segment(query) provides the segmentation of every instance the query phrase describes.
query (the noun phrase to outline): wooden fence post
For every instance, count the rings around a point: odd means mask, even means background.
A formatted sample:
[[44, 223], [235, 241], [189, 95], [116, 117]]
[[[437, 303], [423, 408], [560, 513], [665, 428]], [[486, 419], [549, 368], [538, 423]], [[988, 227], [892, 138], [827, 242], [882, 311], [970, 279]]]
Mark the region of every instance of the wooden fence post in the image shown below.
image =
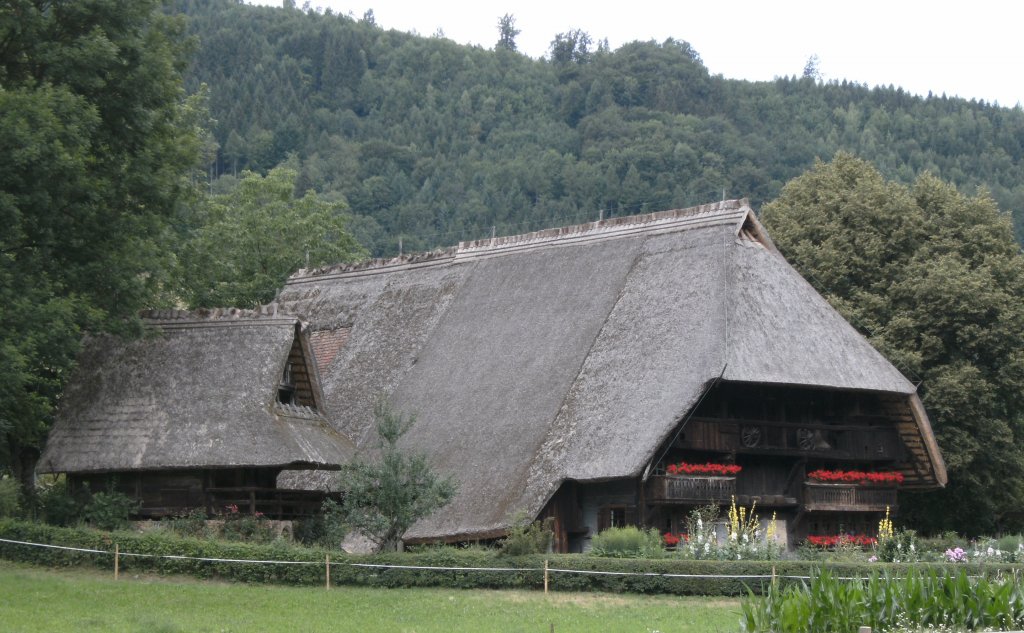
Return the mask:
[[858, 628], [858, 633], [872, 633], [872, 631], [871, 627], [865, 626], [863, 626]]
[[119, 575], [119, 545], [115, 542], [114, 561], [114, 579], [118, 581]]
[[547, 559], [545, 559], [544, 564], [544, 590], [545, 596], [548, 592], [549, 582], [549, 563]]
[[329, 590], [330, 588], [330, 557], [327, 553], [325, 559], [326, 581], [326, 589]]

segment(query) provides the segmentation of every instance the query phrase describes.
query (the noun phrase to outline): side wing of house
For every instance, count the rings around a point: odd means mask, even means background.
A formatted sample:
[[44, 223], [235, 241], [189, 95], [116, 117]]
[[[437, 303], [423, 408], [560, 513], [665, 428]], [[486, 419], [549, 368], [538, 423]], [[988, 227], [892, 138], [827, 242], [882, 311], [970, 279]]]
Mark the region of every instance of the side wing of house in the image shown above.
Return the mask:
[[[192, 507], [215, 507], [223, 504], [207, 494], [210, 490], [250, 488], [254, 491], [274, 488], [276, 472], [284, 468], [335, 469], [353, 457], [354, 445], [325, 421], [324, 400], [308, 340], [295, 317], [235, 310], [200, 313], [161, 311], [146, 315], [147, 335], [130, 341], [103, 335], [88, 338], [39, 463], [40, 471], [67, 473], [72, 483], [90, 484], [93, 489], [114, 485], [143, 500], [145, 514], [168, 514]], [[254, 501], [251, 494], [230, 501]]]

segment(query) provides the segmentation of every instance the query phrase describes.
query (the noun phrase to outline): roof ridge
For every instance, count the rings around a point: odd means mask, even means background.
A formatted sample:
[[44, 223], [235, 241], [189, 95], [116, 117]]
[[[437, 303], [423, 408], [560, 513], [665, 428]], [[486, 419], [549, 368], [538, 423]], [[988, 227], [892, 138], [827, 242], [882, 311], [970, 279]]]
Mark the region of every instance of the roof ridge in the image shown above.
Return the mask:
[[585, 237], [589, 234], [607, 233], [610, 238], [628, 228], [638, 231], [655, 230], [674, 221], [703, 215], [710, 216], [726, 212], [733, 213], [750, 207], [747, 198], [741, 198], [705, 204], [692, 207], [601, 219], [596, 221], [549, 228], [527, 233], [460, 242], [457, 246], [436, 249], [432, 251], [399, 255], [391, 258], [376, 258], [355, 263], [335, 264], [315, 269], [300, 269], [291, 275], [286, 283], [305, 281], [315, 277], [392, 269], [402, 269], [419, 265], [427, 265], [487, 251], [501, 251], [513, 246], [541, 242], [549, 243]]
[[456, 254], [458, 247], [452, 246], [429, 251], [404, 254], [388, 258], [374, 258], [352, 263], [345, 263], [331, 264], [313, 269], [301, 268], [289, 277], [289, 282], [293, 279], [343, 273], [357, 272], [367, 270], [396, 267], [405, 267], [410, 265], [452, 258]]
[[229, 307], [186, 309], [144, 309], [139, 312], [139, 317], [145, 321], [156, 324], [181, 324], [203, 322], [238, 321], [245, 320], [297, 320], [295, 316], [288, 313], [275, 301], [252, 309]]
[[492, 246], [502, 246], [515, 243], [553, 237], [562, 237], [589, 232], [599, 229], [626, 226], [645, 225], [670, 220], [726, 211], [736, 211], [748, 205], [747, 199], [735, 199], [685, 208], [608, 218], [586, 223], [550, 228], [523, 234], [460, 242], [458, 248], [460, 252], [468, 249]]

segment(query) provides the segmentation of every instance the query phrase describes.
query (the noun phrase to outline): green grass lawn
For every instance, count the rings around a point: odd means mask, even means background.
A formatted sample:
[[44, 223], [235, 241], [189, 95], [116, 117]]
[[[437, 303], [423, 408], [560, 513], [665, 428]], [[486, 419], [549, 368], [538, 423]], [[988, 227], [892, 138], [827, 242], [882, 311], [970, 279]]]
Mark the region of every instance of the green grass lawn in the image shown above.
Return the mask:
[[127, 575], [115, 582], [111, 575], [84, 569], [53, 570], [0, 561], [0, 630], [10, 633], [37, 632], [253, 632], [380, 631], [410, 633], [462, 631], [493, 632], [569, 632], [612, 631], [649, 632], [737, 632], [739, 600], [718, 598], [553, 593], [545, 597], [542, 592], [426, 589], [376, 589], [356, 587], [308, 588], [230, 584], [175, 578]]

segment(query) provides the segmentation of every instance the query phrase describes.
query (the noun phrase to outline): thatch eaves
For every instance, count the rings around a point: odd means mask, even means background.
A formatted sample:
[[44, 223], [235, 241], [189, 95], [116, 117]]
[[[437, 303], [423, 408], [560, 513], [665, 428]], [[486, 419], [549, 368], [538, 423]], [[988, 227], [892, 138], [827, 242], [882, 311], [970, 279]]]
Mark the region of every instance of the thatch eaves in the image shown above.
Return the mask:
[[[188, 312], [175, 310], [152, 311], [144, 315], [148, 333], [135, 341], [104, 335], [89, 336], [84, 343], [75, 374], [65, 392], [39, 466], [42, 472], [99, 472], [194, 468], [256, 467], [335, 468], [351, 459], [355, 446], [325, 421], [315, 364], [298, 320], [273, 308], [257, 311], [225, 310]], [[287, 363], [302, 355], [309, 359], [306, 373], [312, 377], [312, 407], [278, 402], [278, 391]]]
[[[596, 481], [640, 475], [707, 387], [719, 379], [888, 393], [909, 412], [916, 388], [830, 307], [781, 257], [745, 201], [727, 201], [700, 207], [615, 219], [512, 237], [470, 242], [423, 257], [398, 258], [372, 265], [299, 272], [290, 279], [277, 300], [320, 332], [344, 332], [345, 341], [322, 371], [325, 396], [337, 428], [363, 447], [373, 441], [372, 404], [383, 393], [397, 409], [416, 414], [417, 422], [404, 440], [410, 447], [427, 452], [436, 468], [455, 477], [460, 487], [450, 506], [415, 525], [406, 538], [476, 538], [501, 533], [518, 510], [535, 516], [565, 480]], [[944, 484], [945, 472], [934, 439], [926, 437], [908, 470], [921, 488]], [[930, 437], [926, 423], [912, 428]]]

